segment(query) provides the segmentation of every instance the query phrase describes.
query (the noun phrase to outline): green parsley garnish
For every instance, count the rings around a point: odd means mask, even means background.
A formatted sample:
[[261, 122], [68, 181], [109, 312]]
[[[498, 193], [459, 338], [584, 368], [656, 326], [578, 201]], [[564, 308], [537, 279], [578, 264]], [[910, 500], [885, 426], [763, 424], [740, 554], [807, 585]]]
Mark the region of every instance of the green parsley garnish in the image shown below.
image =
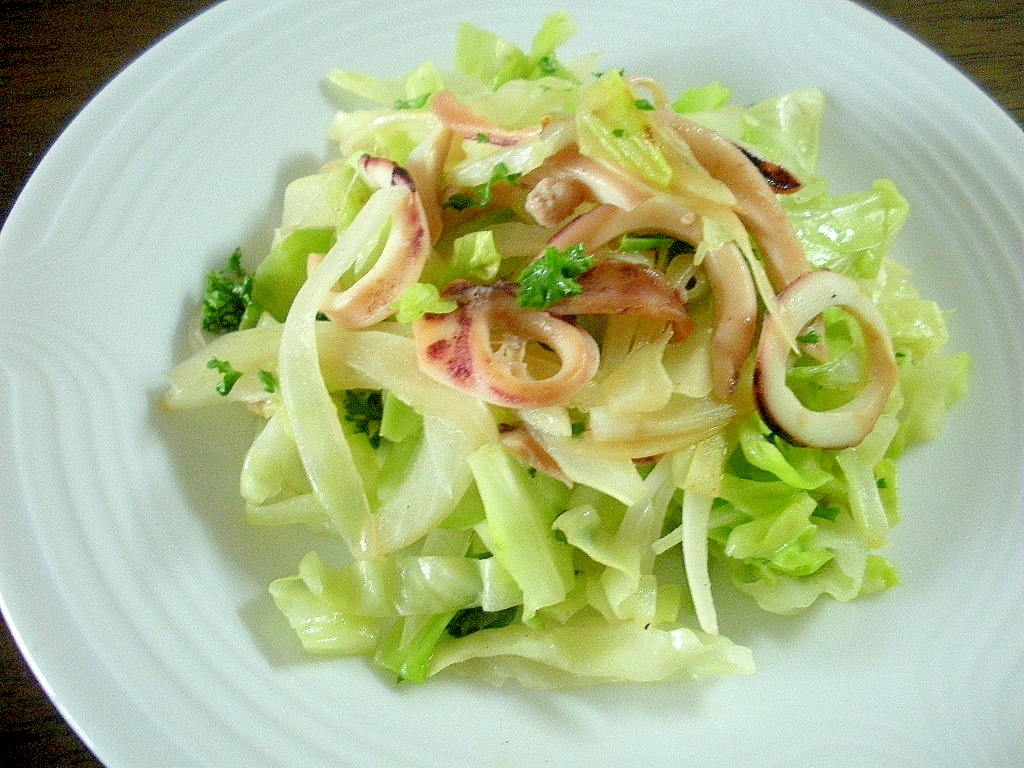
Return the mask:
[[554, 56], [542, 56], [537, 62], [537, 68], [542, 72], [546, 74], [555, 74], [559, 69], [559, 62]]
[[217, 371], [222, 374], [221, 381], [217, 384], [216, 389], [219, 394], [223, 396], [227, 396], [237, 382], [242, 377], [242, 372], [235, 370], [228, 361], [212, 358], [207, 362], [207, 367]]
[[835, 521], [839, 516], [840, 512], [839, 508], [833, 505], [828, 505], [820, 502], [812, 514], [812, 516], [831, 521]]
[[446, 626], [447, 633], [453, 637], [463, 637], [483, 629], [498, 628], [507, 626], [515, 620], [519, 606], [512, 606], [501, 610], [490, 612], [486, 611], [479, 607], [474, 607], [461, 610], [455, 614]]
[[499, 162], [494, 168], [488, 181], [475, 186], [470, 190], [462, 191], [453, 195], [445, 202], [443, 207], [455, 210], [464, 210], [471, 207], [485, 207], [491, 203], [493, 194], [493, 188], [495, 184], [500, 183], [515, 184], [522, 174], [518, 173], [510, 173], [506, 165]]
[[254, 327], [263, 309], [252, 297], [253, 279], [241, 265], [241, 249], [236, 249], [229, 258], [225, 268], [211, 272], [207, 275], [202, 306], [202, 327], [204, 331], [220, 335], [240, 329]]
[[383, 393], [379, 390], [363, 389], [344, 390], [342, 404], [344, 420], [353, 426], [354, 431], [366, 434], [372, 447], [377, 448], [380, 444], [380, 426], [383, 415]]
[[259, 370], [258, 375], [264, 389], [268, 393], [272, 393], [276, 392], [278, 385], [276, 378], [271, 372], [264, 370]]
[[429, 92], [409, 99], [403, 100], [396, 100], [393, 107], [397, 110], [419, 109], [425, 106], [430, 96]]
[[541, 257], [535, 260], [524, 269], [518, 280], [519, 286], [517, 301], [521, 307], [535, 309], [547, 309], [561, 299], [582, 293], [582, 287], [576, 279], [591, 269], [594, 263], [593, 257], [586, 254], [582, 242], [562, 251], [550, 245]]

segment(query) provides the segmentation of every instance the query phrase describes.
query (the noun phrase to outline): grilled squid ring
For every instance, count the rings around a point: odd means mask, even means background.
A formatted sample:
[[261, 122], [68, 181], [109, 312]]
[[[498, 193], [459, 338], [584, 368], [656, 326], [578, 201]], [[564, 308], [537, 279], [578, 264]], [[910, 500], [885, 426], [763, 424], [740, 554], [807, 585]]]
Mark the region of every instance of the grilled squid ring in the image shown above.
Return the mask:
[[[394, 212], [391, 229], [382, 252], [373, 266], [347, 290], [330, 292], [321, 307], [323, 313], [346, 328], [365, 328], [385, 319], [394, 313], [393, 305], [403, 291], [418, 279], [430, 251], [429, 227], [425, 210], [414, 182], [408, 171], [388, 159], [364, 155], [359, 162], [359, 171], [370, 184], [379, 188], [395, 187], [405, 191]], [[310, 273], [321, 262], [323, 257], [313, 256], [309, 265]]]
[[[793, 444], [837, 450], [858, 445], [872, 429], [887, 402], [899, 375], [885, 320], [873, 302], [852, 279], [827, 270], [805, 273], [792, 282], [778, 297], [778, 311], [765, 318], [760, 337], [754, 373], [754, 387], [757, 404], [766, 423]], [[786, 380], [791, 340], [826, 309], [835, 306], [841, 307], [851, 314], [861, 326], [865, 346], [866, 380], [864, 386], [852, 400], [832, 410], [814, 411], [803, 405], [788, 386]]]
[[[517, 286], [513, 283], [497, 283], [487, 287], [457, 281], [444, 290], [443, 295], [458, 302], [458, 307], [448, 314], [429, 314], [412, 324], [419, 366], [428, 376], [495, 405], [519, 408], [535, 408], [566, 403], [595, 376], [599, 362], [599, 348], [591, 336], [575, 325], [545, 312], [520, 308], [516, 301]], [[554, 352], [560, 363], [558, 370], [543, 378], [532, 378], [520, 363], [494, 350], [492, 340], [495, 331], [504, 331], [513, 340], [505, 346], [524, 349], [528, 341], [540, 342]]]

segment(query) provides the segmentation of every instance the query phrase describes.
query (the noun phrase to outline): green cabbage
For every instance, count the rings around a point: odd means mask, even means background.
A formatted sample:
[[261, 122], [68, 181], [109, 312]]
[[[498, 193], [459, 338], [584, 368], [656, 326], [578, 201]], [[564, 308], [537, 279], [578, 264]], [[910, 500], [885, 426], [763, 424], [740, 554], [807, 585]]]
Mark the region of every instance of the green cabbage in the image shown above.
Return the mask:
[[[865, 190], [835, 196], [816, 171], [824, 96], [810, 88], [741, 107], [719, 82], [690, 89], [671, 103], [674, 109], [795, 172], [803, 186], [780, 200], [813, 266], [852, 276], [870, 293], [888, 325], [899, 370], [898, 385], [872, 432], [857, 447], [834, 451], [792, 445], [776, 434], [754, 409], [749, 366], [742, 371], [738, 397], [723, 403], [711, 397], [708, 289], [697, 267], [704, 251], [743, 235], [730, 190], [695, 163], [688, 147], [650, 121], [651, 107], [624, 73], [568, 67], [558, 53], [574, 32], [570, 17], [558, 12], [545, 20], [528, 51], [469, 23], [458, 28], [454, 72], [442, 72], [430, 61], [392, 82], [338, 69], [328, 77], [331, 87], [380, 106], [339, 111], [329, 131], [343, 158], [289, 184], [273, 246], [253, 274], [253, 296], [267, 311], [259, 326], [221, 335], [172, 369], [163, 402], [172, 410], [242, 402], [267, 419], [243, 461], [239, 487], [249, 523], [262, 526], [305, 525], [343, 540], [350, 556], [337, 560], [314, 550], [269, 587], [273, 601], [305, 649], [316, 654], [368, 656], [401, 681], [422, 681], [442, 672], [542, 686], [681, 679], [753, 672], [752, 652], [719, 634], [711, 577], [721, 573], [760, 610], [792, 615], [825, 597], [845, 602], [896, 586], [897, 570], [881, 553], [900, 517], [896, 460], [912, 445], [936, 438], [967, 385], [969, 357], [944, 351], [949, 339], [946, 314], [916, 291], [908, 271], [891, 260], [890, 251], [910, 208], [892, 181], [881, 179]], [[671, 238], [639, 231], [620, 256], [661, 269], [688, 289], [698, 330], [683, 343], [672, 341], [662, 325], [627, 314], [577, 321], [600, 336], [602, 369], [570, 405], [518, 410], [494, 407], [423, 374], [408, 323], [456, 308], [442, 291], [450, 282], [514, 280], [553, 234], [495, 198], [554, 153], [574, 142], [583, 153], [649, 189], [688, 195], [701, 219], [706, 242], [680, 259]], [[443, 210], [446, 221], [420, 278], [396, 301], [396, 319], [357, 331], [318, 318], [325, 297], [371, 267], [406, 187], [371, 190], [351, 162], [365, 151], [401, 163], [438, 127], [427, 100], [446, 88], [483, 117], [510, 128], [544, 124], [546, 129], [526, 142], [505, 147], [464, 140], [445, 169], [445, 183], [475, 199]], [[815, 329], [830, 352], [826, 362], [796, 354], [786, 383], [809, 408], [830, 409], [849, 400], [864, 382], [859, 328], [847, 312], [830, 308]], [[539, 450], [558, 466], [551, 476], [529, 466], [506, 433], [527, 436], [519, 451]], [[763, 293], [766, 280], [754, 242], [742, 248]], [[239, 374], [233, 388], [221, 394], [215, 359]], [[544, 119], [553, 112], [570, 118], [554, 129]]]

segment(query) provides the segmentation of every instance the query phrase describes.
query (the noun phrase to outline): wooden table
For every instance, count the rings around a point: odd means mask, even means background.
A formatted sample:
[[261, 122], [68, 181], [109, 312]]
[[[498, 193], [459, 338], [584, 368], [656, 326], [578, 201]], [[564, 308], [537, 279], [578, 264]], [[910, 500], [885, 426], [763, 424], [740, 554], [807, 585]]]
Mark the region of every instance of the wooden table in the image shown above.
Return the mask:
[[[91, 95], [150, 44], [209, 5], [209, 0], [134, 0], [4, 0], [0, 24], [0, 87], [4, 93], [0, 110], [0, 213], [5, 219], [21, 187], [50, 144]], [[973, 79], [1024, 126], [1024, 0], [870, 0], [865, 3], [935, 48]], [[5, 627], [0, 634], [0, 729], [6, 744], [0, 751], [4, 764], [12, 768], [27, 766], [94, 767], [100, 764], [68, 727], [40, 689]]]

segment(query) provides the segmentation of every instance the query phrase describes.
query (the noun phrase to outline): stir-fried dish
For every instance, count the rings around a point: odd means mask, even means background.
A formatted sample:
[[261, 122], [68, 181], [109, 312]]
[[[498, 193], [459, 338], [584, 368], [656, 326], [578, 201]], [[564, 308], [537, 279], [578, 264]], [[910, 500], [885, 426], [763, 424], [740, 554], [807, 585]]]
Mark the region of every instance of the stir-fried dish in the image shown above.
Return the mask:
[[511, 678], [529, 685], [684, 679], [753, 672], [752, 652], [720, 631], [743, 621], [718, 614], [714, 593], [733, 588], [749, 596], [752, 610], [795, 613], [825, 596], [845, 602], [895, 585], [896, 568], [880, 554], [898, 517], [897, 459], [909, 446], [935, 438], [966, 384], [967, 357], [941, 351], [949, 338], [941, 309], [916, 293], [908, 271], [886, 257], [909, 209], [892, 181], [836, 195], [816, 170], [825, 95], [811, 88], [741, 107], [718, 82], [672, 94], [650, 78], [558, 56], [574, 29], [560, 12], [546, 19], [528, 51], [469, 23], [459, 27], [451, 72], [429, 61], [395, 81], [339, 69], [328, 78], [346, 105], [329, 129], [339, 153], [317, 173], [289, 183], [271, 251], [250, 268], [239, 251], [207, 280], [200, 346], [172, 370], [162, 404], [173, 410], [242, 402], [261, 425], [240, 472], [247, 520], [256, 526], [305, 526], [343, 542], [345, 555], [313, 550], [268, 589], [303, 646], [315, 654], [366, 655], [402, 680], [421, 681], [445, 669], [498, 682]]

